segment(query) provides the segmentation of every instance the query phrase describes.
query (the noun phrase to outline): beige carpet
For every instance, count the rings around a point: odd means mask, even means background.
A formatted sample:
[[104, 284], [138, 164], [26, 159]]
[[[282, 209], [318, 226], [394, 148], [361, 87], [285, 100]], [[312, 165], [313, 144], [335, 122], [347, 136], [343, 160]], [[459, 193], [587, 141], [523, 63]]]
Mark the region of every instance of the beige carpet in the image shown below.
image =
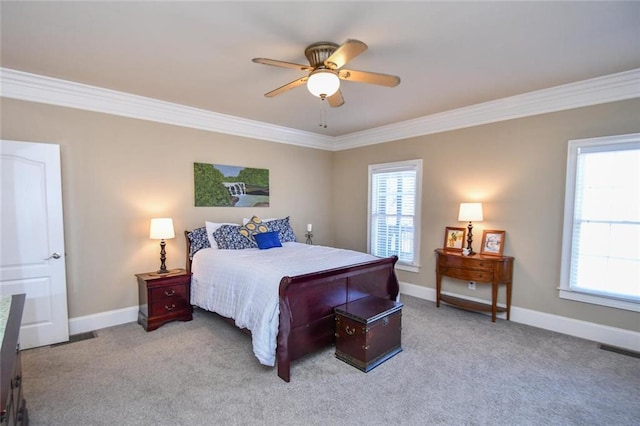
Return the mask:
[[403, 296], [403, 352], [366, 374], [334, 358], [332, 347], [293, 363], [291, 384], [283, 382], [272, 368], [261, 366], [253, 356], [249, 337], [212, 314], [196, 309], [193, 322], [173, 322], [149, 333], [133, 323], [97, 331], [97, 337], [65, 345], [23, 351], [24, 388], [32, 425], [373, 425], [393, 424], [408, 425], [640, 425], [640, 359], [599, 349], [596, 343], [501, 320], [494, 324], [486, 316], [446, 306], [438, 309], [433, 302]]

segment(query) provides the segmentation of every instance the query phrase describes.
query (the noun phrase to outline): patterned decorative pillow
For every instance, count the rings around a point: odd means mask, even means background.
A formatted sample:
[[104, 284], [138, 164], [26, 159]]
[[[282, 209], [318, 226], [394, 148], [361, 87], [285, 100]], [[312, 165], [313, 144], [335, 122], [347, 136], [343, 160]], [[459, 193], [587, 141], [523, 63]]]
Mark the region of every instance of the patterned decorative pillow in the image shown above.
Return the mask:
[[190, 241], [190, 246], [189, 257], [192, 261], [194, 254], [201, 249], [211, 247], [207, 234], [206, 227], [200, 227], [202, 228], [197, 228], [188, 233], [188, 237]]
[[238, 250], [252, 248], [257, 248], [256, 242], [244, 236], [239, 232], [240, 226], [234, 225], [222, 225], [219, 229], [214, 232], [213, 236], [217, 243], [219, 249], [225, 249]]
[[289, 223], [289, 216], [285, 217], [287, 218], [273, 220], [265, 223], [269, 231], [277, 231], [280, 242], [295, 242], [296, 238], [295, 234]]
[[262, 221], [259, 217], [253, 216], [247, 223], [239, 228], [239, 232], [244, 236], [249, 239], [254, 240], [254, 236], [259, 233], [263, 233], [268, 232], [268, 228]]
[[219, 223], [207, 221], [205, 223], [207, 235], [211, 248], [218, 249], [217, 243], [213, 237], [213, 232], [215, 232], [220, 226], [225, 225], [239, 225], [236, 223]]

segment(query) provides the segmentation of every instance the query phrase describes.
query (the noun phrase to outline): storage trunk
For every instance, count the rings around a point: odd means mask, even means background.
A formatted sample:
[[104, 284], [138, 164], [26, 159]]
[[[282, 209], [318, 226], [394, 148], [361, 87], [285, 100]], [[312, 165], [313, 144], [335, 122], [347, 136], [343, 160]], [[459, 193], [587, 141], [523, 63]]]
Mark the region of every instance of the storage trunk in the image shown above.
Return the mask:
[[368, 296], [335, 308], [336, 332], [336, 350], [335, 357], [365, 372], [369, 371], [401, 351], [401, 310], [404, 304], [373, 296]]

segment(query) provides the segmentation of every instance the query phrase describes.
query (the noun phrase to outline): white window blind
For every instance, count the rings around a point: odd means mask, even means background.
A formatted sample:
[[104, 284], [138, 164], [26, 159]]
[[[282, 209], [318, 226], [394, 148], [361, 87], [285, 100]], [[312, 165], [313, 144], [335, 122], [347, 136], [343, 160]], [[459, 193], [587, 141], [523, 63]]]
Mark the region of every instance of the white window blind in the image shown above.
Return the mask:
[[369, 169], [369, 185], [370, 189], [369, 200], [370, 207], [369, 222], [369, 243], [370, 253], [379, 256], [385, 257], [397, 255], [399, 259], [399, 264], [417, 267], [419, 263], [419, 213], [421, 172], [422, 160], [413, 160], [404, 162], [373, 165]]
[[561, 297], [635, 310], [640, 310], [640, 138], [613, 137], [570, 142], [567, 172], [567, 197], [565, 207], [565, 229], [563, 248], [563, 274], [561, 286]]

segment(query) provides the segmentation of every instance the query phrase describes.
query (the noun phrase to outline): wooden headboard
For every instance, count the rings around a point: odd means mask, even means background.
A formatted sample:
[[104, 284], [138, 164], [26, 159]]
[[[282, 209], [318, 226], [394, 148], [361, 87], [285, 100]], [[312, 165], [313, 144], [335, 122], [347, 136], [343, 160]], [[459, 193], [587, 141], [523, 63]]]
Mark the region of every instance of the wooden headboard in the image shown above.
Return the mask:
[[191, 268], [192, 260], [190, 259], [191, 243], [188, 235], [190, 231], [185, 230], [184, 232], [186, 243], [186, 254], [185, 267], [187, 274], [191, 274]]

